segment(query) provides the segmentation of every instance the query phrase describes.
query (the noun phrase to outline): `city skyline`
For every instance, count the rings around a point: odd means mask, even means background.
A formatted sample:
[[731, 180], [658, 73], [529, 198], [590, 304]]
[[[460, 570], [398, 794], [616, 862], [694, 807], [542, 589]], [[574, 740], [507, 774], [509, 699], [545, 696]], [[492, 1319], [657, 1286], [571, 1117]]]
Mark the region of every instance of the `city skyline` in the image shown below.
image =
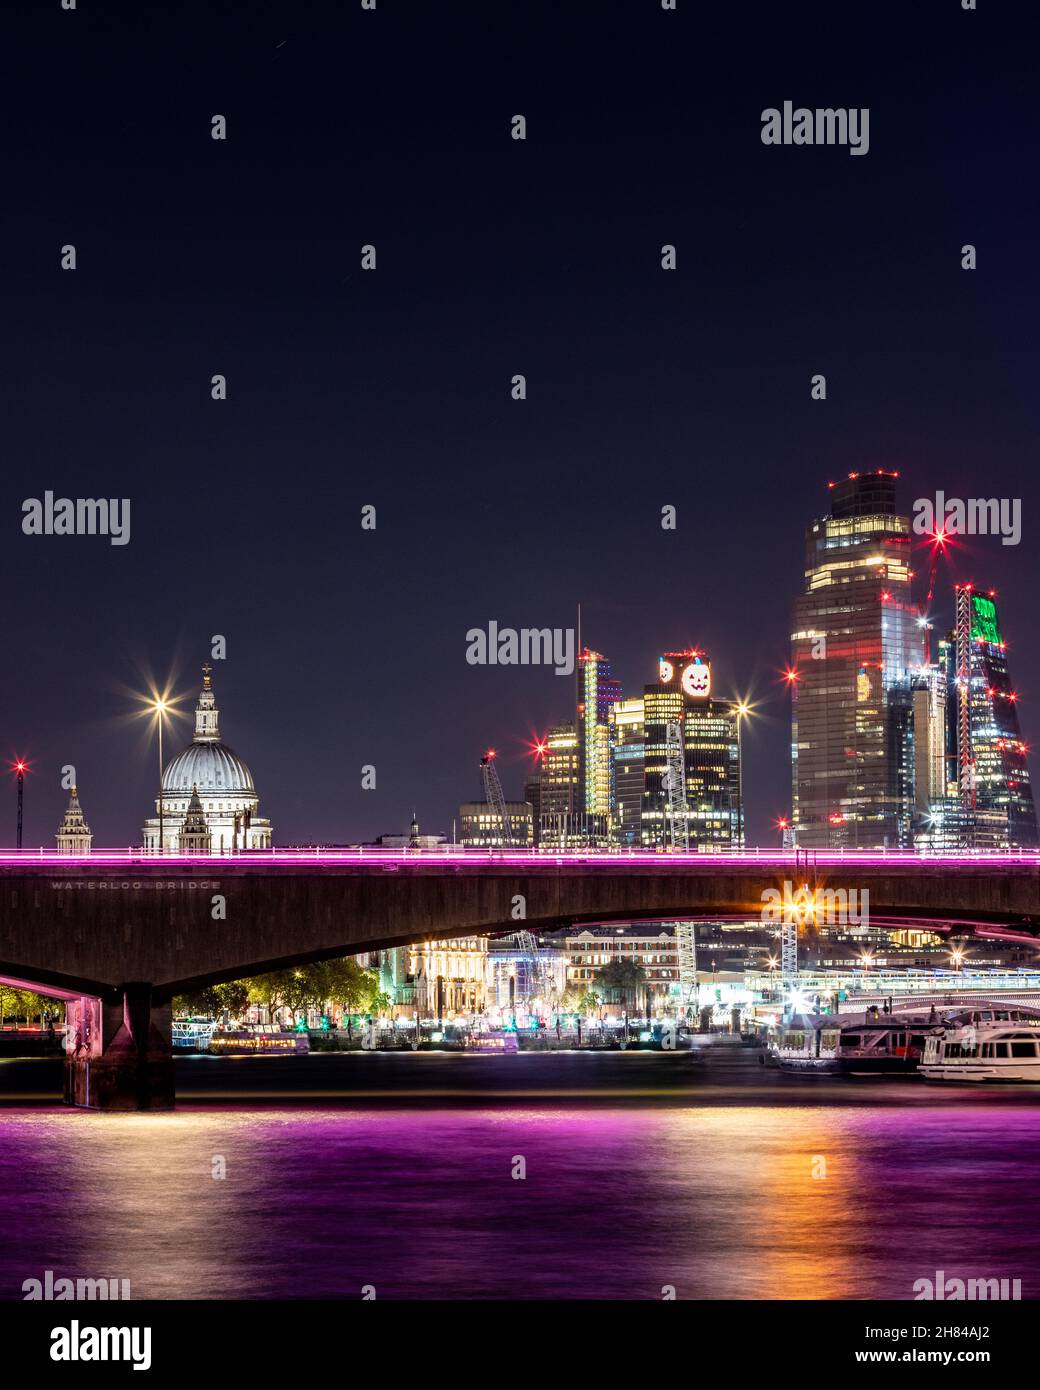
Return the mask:
[[709, 1368], [731, 1374], [749, 1316], [770, 1336], [750, 1368], [769, 1370], [797, 1330], [829, 1372], [899, 1362], [1010, 1364], [1040, 1283], [1035, 1100], [1040, 1082], [1040, 839], [1032, 770], [1040, 748], [1039, 381], [1035, 57], [1025, 8], [987, 0], [711, 5], [702, 0], [182, 0], [172, 5], [52, 0], [5, 13], [3, 447], [0, 475], [0, 1158], [9, 1218], [0, 1224], [0, 1298], [18, 1306], [10, 1350], [37, 1379], [62, 1360], [185, 1373], [192, 1333], [236, 1351], [262, 1345], [279, 1380], [298, 1374], [305, 1334], [363, 1302], [386, 1327], [416, 1308], [702, 1303], [713, 1319]]
[[[567, 689], [567, 696], [555, 707], [564, 711], [560, 719], [540, 731], [529, 721], [527, 727], [532, 731], [533, 737], [518, 736], [515, 731], [495, 740], [496, 759], [506, 783], [505, 793], [508, 801], [516, 805], [523, 800], [531, 778], [542, 768], [546, 738], [556, 729], [572, 727], [575, 752], [578, 759], [576, 770], [578, 778], [573, 790], [573, 810], [586, 813], [585, 798], [595, 795], [603, 800], [608, 784], [613, 795], [615, 750], [613, 729], [606, 728], [608, 714], [612, 719], [618, 700], [642, 702], [642, 691], [654, 689], [656, 683], [650, 679], [639, 685], [630, 685], [611, 674], [612, 662], [610, 655], [584, 644], [574, 659], [574, 681], [561, 680], [559, 684]], [[151, 696], [160, 690], [169, 698], [170, 708], [165, 718], [167, 746], [167, 764], [192, 746], [189, 738], [194, 696], [199, 692], [189, 684], [182, 689], [174, 690], [174, 681], [152, 681]], [[745, 721], [754, 732], [759, 722], [770, 723], [790, 700], [790, 683], [784, 676], [797, 668], [802, 674], [813, 669], [808, 663], [809, 645], [803, 637], [795, 646], [794, 666], [790, 664], [775, 674], [771, 688], [761, 692], [752, 691], [752, 716]], [[932, 568], [931, 581], [933, 594], [931, 634], [932, 654], [940, 657], [946, 631], [953, 624], [942, 620], [943, 589], [947, 583], [953, 586], [954, 599], [960, 586], [954, 584], [950, 572], [952, 565], [950, 553], [960, 547], [965, 538], [953, 536], [947, 538], [937, 562]], [[739, 775], [743, 786], [743, 819], [747, 825], [763, 827], [761, 837], [757, 840], [752, 833], [745, 838], [747, 845], [775, 843], [779, 819], [787, 819], [791, 814], [791, 803], [768, 812], [748, 797], [747, 787], [749, 783], [754, 786], [761, 778], [747, 773], [751, 763], [745, 751]], [[313, 835], [282, 834], [279, 838], [281, 844], [332, 843], [371, 843], [381, 836], [396, 836], [402, 834], [405, 823], [387, 825], [371, 822], [361, 824], [357, 834], [339, 834], [339, 827], [325, 828]], [[405, 801], [412, 807], [407, 816], [419, 815], [424, 834], [441, 834], [450, 839], [462, 803], [480, 799], [470, 794], [475, 787], [479, 773], [480, 752], [474, 759], [471, 786], [465, 786], [465, 776], [457, 789], [455, 800], [450, 803], [450, 814], [442, 826], [429, 815], [420, 795], [405, 796]], [[904, 572], [907, 563], [905, 558], [900, 558], [902, 581], [914, 611], [925, 607], [921, 593], [923, 561], [935, 556], [933, 537], [926, 535], [906, 537], [909, 556], [909, 573]], [[602, 736], [602, 746], [596, 749], [598, 787], [591, 793], [581, 772], [580, 759], [590, 738], [597, 733]], [[726, 669], [724, 650], [720, 657], [710, 652], [712, 700], [735, 703], [746, 697], [735, 691], [720, 690], [718, 678], [714, 672], [719, 668]], [[590, 690], [595, 692], [597, 681], [608, 692], [601, 700], [596, 722], [589, 725], [590, 733], [585, 731], [584, 716], [582, 712], [583, 696]], [[25, 844], [49, 844], [55, 832], [55, 825], [41, 840], [33, 840], [31, 828], [43, 815], [42, 808], [38, 808], [36, 819], [27, 814]], [[95, 832], [94, 843], [100, 847], [116, 847], [124, 843], [131, 845], [140, 843], [140, 834], [109, 839]], [[38, 760], [29, 756], [26, 774], [27, 785], [31, 788], [26, 804], [30, 811], [33, 807], [36, 777], [39, 770]], [[219, 678], [232, 667], [218, 659], [215, 669], [207, 662], [203, 666], [203, 699], [209, 687], [210, 671], [215, 670]], [[146, 692], [142, 691], [136, 695], [136, 706], [128, 716], [137, 723], [142, 713], [149, 714], [147, 706], [141, 706]], [[831, 497], [841, 494], [841, 487], [860, 487], [860, 483], [851, 481], [861, 475], [854, 473], [849, 475], [849, 482], [839, 485], [832, 481], [829, 487]], [[544, 683], [552, 690], [556, 689], [556, 678], [549, 667], [535, 668]], [[63, 768], [76, 767], [75, 779], [81, 795], [85, 795], [81, 765], [66, 758]], [[889, 475], [881, 470], [874, 470], [882, 479], [887, 478], [889, 502], [895, 494], [897, 474]], [[62, 813], [68, 803], [68, 787], [59, 785]], [[694, 658], [705, 654], [703, 648], [691, 646], [683, 650]], [[192, 789], [189, 780], [179, 792], [179, 797], [185, 801]], [[376, 788], [362, 795], [372, 797], [372, 804], [376, 804], [378, 784], [378, 770], [377, 766]], [[506, 669], [511, 677], [523, 672], [523, 667], [510, 666]], [[148, 736], [150, 745], [154, 732], [154, 715], [152, 713]], [[659, 667], [661, 656], [660, 652], [652, 659], [654, 667]], [[684, 653], [665, 649], [665, 654], [677, 657]], [[1029, 743], [1024, 739], [1019, 751], [1024, 755]], [[915, 640], [920, 640], [920, 627], [914, 626]], [[511, 764], [507, 750], [512, 746], [514, 753]], [[155, 797], [157, 777], [153, 777], [153, 801]], [[816, 524], [811, 522], [807, 530], [810, 535]], [[1003, 645], [1015, 650], [1013, 641]], [[659, 682], [662, 677], [659, 668], [655, 673]], [[362, 780], [362, 768], [358, 767], [358, 779]], [[805, 601], [796, 599], [796, 609]], [[158, 822], [153, 819], [150, 823], [154, 830]], [[95, 813], [91, 811], [88, 819], [94, 819]], [[803, 654], [807, 658], [804, 663], [799, 659]], [[254, 799], [251, 803], [254, 813], [256, 808]], [[837, 485], [840, 489], [836, 495], [833, 490]], [[568, 696], [571, 703], [568, 709], [566, 702]], [[914, 551], [919, 557], [915, 564]], [[819, 665], [826, 670], [826, 662]], [[124, 689], [124, 695], [133, 693]], [[202, 716], [195, 714], [196, 722]], [[255, 726], [255, 717], [249, 723]], [[66, 772], [63, 781], [69, 781]], [[832, 837], [831, 842], [840, 842]]]

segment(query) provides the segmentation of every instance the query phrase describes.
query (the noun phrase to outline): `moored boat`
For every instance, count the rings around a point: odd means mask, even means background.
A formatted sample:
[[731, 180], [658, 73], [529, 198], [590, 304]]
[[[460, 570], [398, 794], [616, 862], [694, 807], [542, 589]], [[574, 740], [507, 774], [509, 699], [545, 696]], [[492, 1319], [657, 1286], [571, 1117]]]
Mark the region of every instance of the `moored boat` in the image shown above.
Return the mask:
[[209, 1053], [220, 1055], [293, 1055], [309, 1053], [309, 1040], [306, 1032], [277, 1028], [270, 1025], [256, 1025], [248, 1028], [214, 1031], [209, 1042]]
[[927, 1080], [966, 1083], [1040, 1083], [1040, 1019], [1029, 1011], [1014, 1009], [971, 1010], [928, 1038], [919, 1071]]

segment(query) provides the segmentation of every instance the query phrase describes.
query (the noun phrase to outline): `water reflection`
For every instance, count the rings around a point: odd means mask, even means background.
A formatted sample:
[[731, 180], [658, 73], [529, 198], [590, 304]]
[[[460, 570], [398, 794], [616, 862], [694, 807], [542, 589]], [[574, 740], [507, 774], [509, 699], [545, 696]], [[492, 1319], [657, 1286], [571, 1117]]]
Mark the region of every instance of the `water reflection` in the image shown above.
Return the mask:
[[[19, 1298], [22, 1281], [52, 1268], [56, 1275], [129, 1278], [135, 1298], [360, 1297], [363, 1285], [375, 1285], [379, 1297], [657, 1298], [671, 1285], [679, 1298], [910, 1298], [914, 1279], [934, 1273], [1019, 1277], [1027, 1299], [1040, 1288], [1040, 1242], [1030, 1202], [1038, 1168], [1032, 1107], [809, 1107], [795, 1104], [769, 1107], [432, 1109], [424, 1110], [185, 1108], [169, 1116], [101, 1116], [77, 1112], [10, 1110], [0, 1113], [0, 1188], [6, 1196], [0, 1240], [3, 1297]], [[512, 1177], [517, 1157], [527, 1166], [524, 1180]], [[826, 1176], [812, 1176], [820, 1157]]]

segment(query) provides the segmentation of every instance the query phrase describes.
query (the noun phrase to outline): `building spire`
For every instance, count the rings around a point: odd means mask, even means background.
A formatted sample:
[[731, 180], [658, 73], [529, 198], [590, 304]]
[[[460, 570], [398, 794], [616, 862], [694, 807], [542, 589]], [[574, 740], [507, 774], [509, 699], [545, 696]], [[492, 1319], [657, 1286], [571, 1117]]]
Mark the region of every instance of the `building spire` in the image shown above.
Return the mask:
[[56, 835], [57, 848], [60, 853], [78, 854], [89, 853], [92, 841], [92, 836], [78, 799], [76, 786], [72, 784], [69, 804]]
[[206, 854], [211, 852], [212, 840], [201, 800], [199, 796], [197, 784], [193, 783], [191, 796], [185, 817], [179, 833], [178, 844], [180, 852]]
[[208, 662], [202, 666], [203, 682], [196, 709], [196, 724], [194, 738], [194, 743], [210, 743], [219, 741], [219, 711], [216, 706], [211, 677], [212, 668]]

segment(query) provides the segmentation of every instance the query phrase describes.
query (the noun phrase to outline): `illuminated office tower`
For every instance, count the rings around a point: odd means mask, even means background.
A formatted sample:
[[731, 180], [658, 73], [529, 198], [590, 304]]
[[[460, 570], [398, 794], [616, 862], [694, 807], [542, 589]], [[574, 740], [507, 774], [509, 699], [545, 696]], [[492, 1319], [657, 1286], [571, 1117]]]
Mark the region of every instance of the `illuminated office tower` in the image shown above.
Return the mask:
[[553, 727], [545, 737], [541, 776], [541, 815], [573, 814], [580, 809], [580, 758], [577, 732], [573, 723], [569, 722]]
[[993, 591], [983, 592], [969, 584], [957, 586], [957, 626], [940, 645], [940, 661], [947, 687], [947, 797], [942, 805], [933, 807], [933, 821], [942, 831], [941, 842], [945, 848], [1002, 848], [1036, 847], [1040, 842], [1025, 743], [1022, 738], [1017, 713], [1017, 697], [1008, 672], [1007, 645], [1001, 628]]
[[[700, 651], [667, 652], [658, 660], [658, 683], [644, 687], [644, 787], [641, 812], [641, 844], [650, 847], [667, 847], [673, 842], [672, 824], [678, 814], [686, 826], [683, 841], [692, 849], [728, 848], [737, 844], [737, 812], [739, 775], [736, 703], [715, 698], [711, 686], [711, 666]], [[678, 725], [684, 773], [685, 807], [677, 813], [665, 783], [669, 757], [669, 727]]]
[[789, 682], [792, 694], [792, 805], [795, 836], [801, 847], [898, 846], [910, 843], [913, 802], [913, 766], [911, 669], [920, 663], [918, 613], [911, 595], [909, 517], [896, 513], [896, 473], [878, 470], [830, 484], [831, 513], [812, 522], [805, 533], [805, 592], [795, 600]]
[[584, 811], [582, 801], [581, 754], [578, 732], [574, 723], [568, 722], [551, 729], [544, 741], [541, 782], [541, 805], [539, 845], [548, 848], [590, 848], [606, 843], [608, 816]]
[[581, 759], [581, 804], [577, 809], [589, 816], [602, 817], [608, 824], [613, 809], [613, 769], [610, 744], [610, 709], [621, 697], [621, 683], [611, 676], [609, 661], [600, 653], [586, 648], [578, 657], [579, 680], [578, 723]]
[[914, 804], [915, 822], [930, 815], [933, 806], [947, 797], [947, 770], [948, 706], [947, 679], [942, 665], [925, 667], [911, 674], [913, 716]]
[[612, 707], [610, 718], [612, 727], [611, 754], [613, 762], [614, 806], [612, 821], [612, 843], [624, 846], [638, 846], [641, 841], [641, 815], [644, 784], [644, 696], [618, 700]]

